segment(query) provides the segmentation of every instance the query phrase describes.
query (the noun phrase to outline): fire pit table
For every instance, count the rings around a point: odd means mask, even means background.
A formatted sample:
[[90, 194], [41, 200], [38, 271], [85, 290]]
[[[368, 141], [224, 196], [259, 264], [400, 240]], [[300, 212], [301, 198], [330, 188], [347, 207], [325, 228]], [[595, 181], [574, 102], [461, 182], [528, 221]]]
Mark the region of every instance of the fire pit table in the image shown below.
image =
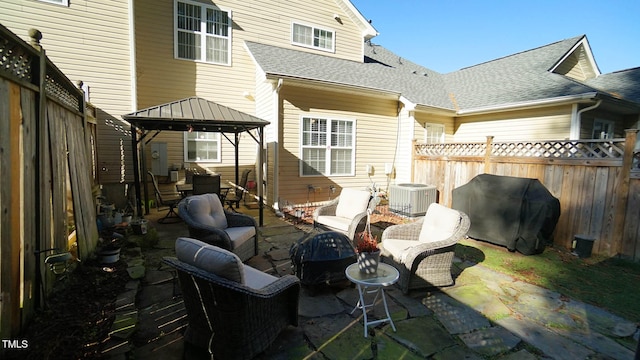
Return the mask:
[[328, 232], [312, 233], [304, 236], [291, 246], [290, 251], [290, 255], [295, 275], [300, 279], [302, 285], [334, 284], [346, 280], [345, 269], [351, 264], [356, 263], [356, 253], [350, 239], [345, 235], [341, 233], [333, 231]]

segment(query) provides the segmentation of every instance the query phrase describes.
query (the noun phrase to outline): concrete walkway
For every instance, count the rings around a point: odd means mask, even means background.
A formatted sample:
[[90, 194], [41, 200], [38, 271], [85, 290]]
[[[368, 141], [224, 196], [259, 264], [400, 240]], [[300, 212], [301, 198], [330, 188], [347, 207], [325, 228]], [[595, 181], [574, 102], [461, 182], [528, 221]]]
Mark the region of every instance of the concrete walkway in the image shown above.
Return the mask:
[[[259, 359], [543, 359], [633, 359], [638, 338], [637, 325], [598, 308], [565, 298], [556, 293], [518, 281], [477, 264], [456, 262], [454, 268], [457, 276], [455, 285], [438, 291], [412, 291], [406, 296], [393, 286], [387, 290], [389, 306], [397, 331], [385, 324], [369, 329], [369, 338], [363, 338], [362, 311], [351, 312], [357, 302], [357, 290], [348, 283], [330, 287], [303, 288], [300, 299], [299, 326], [286, 329]], [[178, 283], [172, 270], [161, 262], [162, 256], [174, 256], [173, 247], [176, 237], [189, 235], [185, 225], [181, 223], [171, 225], [154, 223], [159, 214], [153, 211], [147, 218], [158, 233], [160, 241], [154, 248], [143, 252], [134, 250], [121, 255], [129, 263], [132, 280], [117, 302], [119, 313], [105, 355], [114, 359], [182, 359], [186, 349], [182, 337], [187, 321]], [[265, 225], [261, 230], [260, 255], [248, 260], [249, 265], [275, 275], [291, 274], [289, 247], [304, 235], [308, 227], [295, 225], [274, 216], [268, 209], [265, 213]], [[371, 310], [371, 316], [384, 315], [383, 307], [379, 304]], [[187, 358], [197, 358], [196, 354], [186, 347]]]

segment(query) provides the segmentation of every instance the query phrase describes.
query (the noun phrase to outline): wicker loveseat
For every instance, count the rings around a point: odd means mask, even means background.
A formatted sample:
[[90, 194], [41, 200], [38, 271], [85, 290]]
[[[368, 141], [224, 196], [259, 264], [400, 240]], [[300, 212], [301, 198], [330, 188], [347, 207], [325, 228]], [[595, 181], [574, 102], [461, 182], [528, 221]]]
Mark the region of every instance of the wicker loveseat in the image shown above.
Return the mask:
[[189, 238], [178, 238], [176, 242], [176, 257], [165, 257], [163, 261], [176, 269], [188, 318], [188, 325], [185, 335], [185, 341], [196, 348], [208, 351], [213, 359], [252, 359], [270, 346], [284, 328], [290, 325], [298, 326], [298, 306], [300, 287], [299, 280], [291, 274], [279, 278], [265, 273], [243, 264], [236, 255], [226, 250]]
[[343, 233], [353, 242], [355, 234], [364, 230], [366, 223], [367, 209], [374, 211], [376, 204], [368, 191], [344, 188], [339, 196], [325, 205], [319, 207], [313, 212], [314, 226], [329, 231], [337, 231]]
[[217, 194], [210, 193], [190, 196], [181, 201], [178, 206], [178, 214], [188, 226], [190, 237], [231, 251], [240, 257], [243, 262], [258, 254], [258, 237], [257, 224], [254, 218], [247, 215], [225, 211]]
[[470, 225], [469, 217], [462, 212], [454, 210], [436, 203], [432, 203], [427, 210], [426, 215], [411, 223], [391, 226], [384, 230], [381, 239], [381, 249], [382, 261], [395, 267], [400, 273], [398, 285], [404, 293], [416, 288], [447, 286], [452, 285], [454, 281], [451, 275], [451, 267], [456, 243], [467, 235]]

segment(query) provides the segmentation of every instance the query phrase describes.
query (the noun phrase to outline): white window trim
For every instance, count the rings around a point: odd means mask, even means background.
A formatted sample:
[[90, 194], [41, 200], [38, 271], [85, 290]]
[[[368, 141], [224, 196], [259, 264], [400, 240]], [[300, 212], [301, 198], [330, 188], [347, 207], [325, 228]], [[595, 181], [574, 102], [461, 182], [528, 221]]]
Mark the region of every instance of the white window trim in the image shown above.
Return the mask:
[[[299, 121], [299, 177], [346, 177], [355, 176], [356, 160], [356, 131], [357, 123], [355, 118], [347, 117], [338, 117], [314, 114], [307, 115], [301, 115]], [[303, 168], [304, 164], [303, 153], [304, 146], [303, 145], [303, 122], [305, 118], [317, 118], [326, 120], [328, 124], [327, 129], [327, 142], [325, 156], [326, 161], [325, 168], [325, 173], [314, 175], [307, 175], [303, 174]], [[331, 164], [330, 148], [331, 134], [331, 123], [333, 120], [342, 121], [349, 121], [353, 123], [352, 130], [352, 140], [353, 138], [351, 157], [351, 163], [352, 165], [350, 174], [330, 174]]]
[[[174, 59], [178, 60], [203, 63], [215, 65], [231, 66], [232, 62], [233, 34], [233, 24], [232, 11], [229, 9], [221, 7], [208, 5], [203, 3], [186, 0], [174, 0], [174, 8], [173, 12], [174, 20], [174, 27], [173, 31], [174, 43]], [[179, 57], [178, 54], [178, 38], [177, 34], [178, 30], [178, 2], [198, 6], [205, 10], [208, 8], [227, 12], [229, 20], [228, 40], [229, 44], [227, 62], [223, 63], [206, 61], [206, 56], [202, 56], [201, 60], [188, 59]], [[201, 46], [202, 51], [206, 52], [206, 46]], [[202, 36], [201, 42], [205, 41], [207, 37]], [[206, 29], [206, 24], [201, 27]]]
[[436, 127], [442, 128], [442, 132], [441, 137], [438, 143], [444, 143], [445, 141], [445, 128], [444, 124], [436, 123], [431, 123], [427, 122], [423, 124], [424, 130], [424, 141], [425, 143], [429, 143], [429, 139], [428, 135], [427, 126]]
[[37, 1], [49, 3], [62, 6], [68, 7], [69, 5], [69, 0], [39, 0]]
[[[195, 163], [222, 163], [221, 144], [221, 138], [220, 133], [214, 132], [212, 133], [217, 135], [217, 149], [218, 159], [208, 159], [204, 160], [188, 159], [188, 143], [189, 141], [188, 136], [188, 132], [183, 132], [183, 139], [184, 137], [183, 146], [183, 158], [184, 162]], [[211, 139], [208, 140], [211, 141]]]
[[[336, 41], [336, 33], [334, 29], [326, 28], [308, 23], [297, 21], [291, 21], [290, 32], [291, 33], [290, 40], [292, 45], [299, 46], [311, 49], [318, 50], [326, 52], [335, 53]], [[316, 29], [326, 31], [332, 33], [332, 48], [328, 49], [307, 44], [296, 42], [294, 40], [294, 25], [298, 25], [310, 27], [312, 29], [312, 33]]]
[[600, 136], [595, 137], [594, 135], [595, 128], [597, 123], [599, 123], [609, 125], [611, 132], [606, 134], [610, 134], [610, 136], [607, 136], [606, 139], [610, 139], [614, 137], [615, 135], [615, 126], [614, 122], [610, 120], [606, 120], [598, 118], [594, 118], [592, 133], [592, 138], [595, 139], [601, 139]]

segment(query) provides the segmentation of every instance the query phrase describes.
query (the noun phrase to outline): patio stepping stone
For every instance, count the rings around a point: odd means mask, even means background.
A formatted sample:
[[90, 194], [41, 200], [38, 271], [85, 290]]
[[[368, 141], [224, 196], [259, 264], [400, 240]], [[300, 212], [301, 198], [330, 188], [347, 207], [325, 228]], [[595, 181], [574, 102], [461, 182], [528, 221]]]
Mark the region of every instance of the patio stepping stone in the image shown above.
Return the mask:
[[580, 332], [573, 329], [571, 330], [559, 330], [558, 333], [579, 343], [601, 354], [607, 355], [613, 359], [632, 359], [634, 356], [634, 351], [626, 348], [614, 340], [596, 332], [588, 330]]
[[388, 302], [390, 298], [391, 300], [396, 302], [400, 304], [408, 312], [407, 317], [411, 318], [429, 316], [433, 315], [433, 312], [424, 305], [423, 305], [421, 301], [417, 299], [403, 294], [399, 291], [386, 291]]
[[174, 281], [174, 274], [170, 271], [148, 270], [144, 278], [144, 282], [148, 285], [155, 285]]
[[117, 295], [114, 305], [116, 310], [121, 311], [128, 311], [136, 309], [136, 301], [137, 289], [131, 289], [133, 290], [128, 290], [121, 293]]
[[458, 334], [467, 333], [491, 326], [488, 320], [470, 307], [442, 293], [435, 293], [423, 299], [422, 303], [435, 313], [436, 317], [451, 334]]
[[[419, 355], [420, 357], [425, 358], [441, 351], [446, 348], [456, 345], [455, 339], [434, 319], [430, 317], [421, 317], [395, 322], [397, 331], [395, 333], [390, 326], [384, 326], [383, 333]], [[425, 337], [424, 334], [430, 334]]]
[[478, 355], [467, 348], [462, 346], [457, 345], [452, 347], [447, 348], [435, 354], [432, 358], [434, 360], [483, 360], [483, 358]]
[[513, 317], [508, 317], [497, 321], [498, 324], [518, 336], [524, 341], [540, 350], [547, 356], [557, 360], [564, 360], [585, 359], [594, 354], [594, 352], [584, 346], [564, 337], [560, 336], [556, 333], [539, 324], [519, 318]]
[[517, 346], [522, 340], [504, 328], [498, 327], [490, 327], [492, 328], [483, 329], [470, 333], [459, 335], [460, 339], [471, 349], [485, 356], [492, 356], [509, 351]]
[[130, 278], [135, 279], [141, 279], [145, 277], [146, 268], [142, 265], [137, 265], [139, 266], [129, 266], [126, 270], [130, 277]]
[[136, 325], [138, 321], [138, 312], [135, 310], [132, 311], [122, 312], [116, 314], [115, 318], [110, 330], [109, 335], [115, 337], [122, 339], [128, 339], [135, 330]]
[[488, 291], [482, 282], [461, 286], [445, 290], [446, 294], [477, 311], [481, 313], [486, 317], [490, 319], [496, 319], [511, 315], [512, 313], [511, 309], [502, 302], [498, 296], [496, 296], [494, 292]]
[[303, 287], [301, 291], [302, 293], [299, 299], [299, 304], [298, 313], [300, 316], [313, 318], [316, 317], [338, 314], [344, 312], [344, 308], [341, 302], [337, 299], [335, 295], [331, 293], [316, 294], [313, 296], [309, 296], [309, 292], [310, 290]]
[[508, 354], [504, 356], [499, 358], [501, 360], [536, 360], [539, 358], [526, 350], [525, 349], [521, 349], [516, 352]]

